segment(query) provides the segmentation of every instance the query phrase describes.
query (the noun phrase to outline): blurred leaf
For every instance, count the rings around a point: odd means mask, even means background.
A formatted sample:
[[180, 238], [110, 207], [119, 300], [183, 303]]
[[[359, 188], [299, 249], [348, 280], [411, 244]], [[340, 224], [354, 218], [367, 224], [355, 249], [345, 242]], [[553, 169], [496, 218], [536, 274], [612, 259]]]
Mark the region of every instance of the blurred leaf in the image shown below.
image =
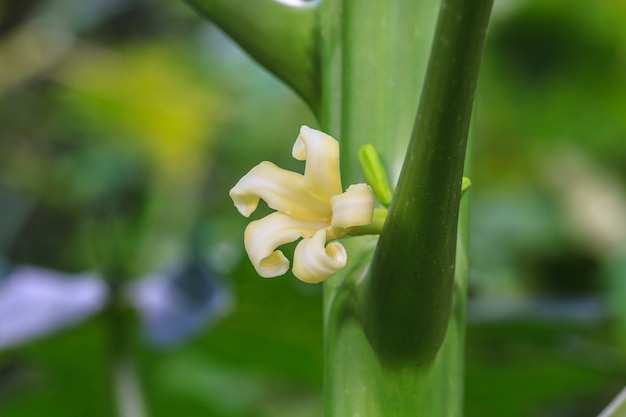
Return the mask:
[[130, 295], [143, 318], [144, 328], [149, 340], [157, 346], [168, 346], [180, 344], [225, 314], [230, 310], [231, 300], [230, 296], [213, 272], [205, 265], [194, 263], [190, 263], [168, 275], [149, 277], [132, 284]]
[[487, 298], [470, 300], [468, 304], [468, 319], [473, 323], [522, 321], [553, 322], [596, 323], [607, 318], [607, 309], [598, 298], [576, 298], [572, 299], [548, 298], [502, 297], [496, 298]]
[[[273, 377], [243, 368], [243, 369], [219, 363], [206, 355], [200, 356], [181, 356], [166, 361], [160, 368], [160, 389], [166, 395], [176, 395], [192, 403], [198, 403], [204, 406], [206, 415], [237, 417], [312, 417], [321, 415], [322, 404], [319, 391], [285, 378]], [[186, 384], [179, 384], [184, 380]]]
[[[16, 194], [12, 193], [0, 188], [0, 206], [2, 209], [2, 216], [0, 216], [0, 254], [6, 251], [11, 245], [23, 223], [32, 209], [34, 203]], [[0, 276], [4, 272], [0, 269]]]
[[29, 417], [45, 415], [49, 417], [110, 417], [115, 415], [111, 392], [110, 381], [111, 371], [108, 367], [109, 362], [107, 346], [109, 339], [108, 330], [101, 316], [96, 316], [94, 320], [89, 320], [82, 325], [51, 335], [44, 340], [34, 341], [8, 351], [0, 352], [0, 366], [18, 366], [17, 374], [7, 375], [9, 384], [7, 396], [0, 399], [0, 414], [4, 417]]
[[606, 300], [609, 307], [614, 318], [614, 329], [616, 336], [616, 342], [620, 347], [626, 358], [626, 254], [622, 249], [621, 254], [618, 250], [607, 261], [602, 272], [608, 288], [606, 295]]
[[622, 93], [626, 87], [623, 65], [626, 48], [626, 29], [616, 22], [623, 21], [626, 11], [623, 2], [599, 2], [575, 1], [565, 8], [562, 2], [551, 0], [527, 0], [515, 2], [518, 7], [505, 8], [509, 12], [496, 15], [490, 28], [490, 42], [486, 49], [484, 70], [481, 79], [481, 97], [489, 109], [487, 141], [506, 142], [509, 147], [521, 146], [526, 147], [548, 141], [557, 142], [574, 140], [590, 151], [619, 162], [625, 158], [620, 146], [626, 126], [626, 105]]
[[24, 0], [22, 1], [4, 1], [0, 3], [0, 35], [3, 35], [15, 26], [19, 24], [28, 16], [41, 0]]
[[607, 402], [604, 392], [614, 389], [615, 384], [623, 384], [626, 363], [620, 356], [620, 352], [611, 345], [607, 324], [603, 322], [581, 323], [552, 321], [548, 322], [520, 320], [469, 326], [467, 334], [467, 369], [466, 392], [468, 417], [528, 417], [532, 416], [557, 417], [588, 417], [597, 413]]
[[109, 133], [105, 137], [117, 146], [147, 157], [158, 171], [171, 180], [183, 180], [196, 175], [211, 144], [212, 134], [217, 125], [224, 102], [218, 103], [215, 91], [207, 85], [206, 80], [193, 74], [179, 49], [162, 44], [136, 46], [123, 53], [86, 48], [64, 67], [55, 77], [67, 88], [66, 100], [78, 115], [88, 120], [93, 125], [85, 125], [101, 137], [103, 132]]
[[105, 283], [97, 277], [91, 274], [70, 275], [31, 266], [21, 266], [12, 271], [6, 280], [0, 282], [0, 348], [7, 347], [31, 340], [83, 320], [102, 308], [106, 300], [107, 290]]
[[521, 254], [530, 253], [540, 255], [561, 247], [563, 234], [556, 209], [535, 190], [521, 187], [516, 189], [488, 190], [484, 191], [479, 189], [475, 191], [471, 217], [472, 227], [470, 286], [482, 296], [516, 296], [523, 292], [523, 272], [521, 262]]

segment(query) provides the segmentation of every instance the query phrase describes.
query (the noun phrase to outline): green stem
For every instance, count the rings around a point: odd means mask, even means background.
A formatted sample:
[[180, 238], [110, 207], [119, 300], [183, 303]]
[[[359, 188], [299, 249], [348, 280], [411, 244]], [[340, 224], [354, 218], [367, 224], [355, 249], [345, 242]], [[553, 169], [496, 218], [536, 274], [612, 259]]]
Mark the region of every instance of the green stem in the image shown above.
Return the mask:
[[123, 289], [123, 280], [114, 278], [109, 280], [110, 286], [110, 296], [108, 308], [105, 314], [109, 324], [110, 340], [110, 358], [113, 389], [118, 417], [146, 417], [147, 413], [137, 373], [134, 366], [131, 354], [129, 312], [124, 302]]
[[356, 156], [363, 145], [372, 144], [380, 153], [388, 168], [387, 172], [393, 185], [400, 170], [418, 103], [433, 33], [439, 0], [322, 0], [319, 7], [321, 86], [322, 107], [320, 113], [320, 120], [323, 130], [340, 140], [342, 155], [342, 176], [345, 184], [352, 184], [361, 181], [362, 175]]
[[298, 93], [317, 114], [320, 103], [319, 73], [317, 53], [315, 46], [315, 13], [318, 3], [295, 0], [288, 3], [275, 0], [193, 0], [184, 0], [199, 12], [213, 21], [236, 41], [257, 61], [271, 71]]
[[[340, 140], [342, 156], [342, 175], [344, 184], [363, 182], [357, 156], [362, 145], [373, 144], [387, 165], [390, 182], [394, 184], [401, 166], [417, 109], [436, 20], [439, 0], [323, 0], [320, 6], [320, 33], [325, 34], [320, 43], [322, 72], [322, 103], [321, 122], [323, 129]], [[345, 239], [343, 243], [349, 255], [348, 266], [324, 283], [325, 377], [325, 417], [343, 417], [347, 416], [378, 417], [419, 415], [427, 386], [425, 378], [419, 381], [412, 369], [394, 373], [383, 368], [365, 335], [362, 324], [361, 291], [378, 238], [363, 236], [356, 239]]]
[[491, 8], [491, 0], [444, 0], [441, 7], [423, 92], [408, 150], [395, 193], [373, 262], [370, 278], [366, 284], [362, 309], [366, 334], [381, 361], [393, 366], [411, 363], [415, 366], [425, 366], [433, 361], [443, 342], [452, 308], [459, 206], [468, 131], [477, 76]]
[[115, 392], [118, 415], [120, 417], [145, 417], [147, 416], [136, 371], [127, 357], [118, 357], [113, 365], [114, 367], [113, 371], [115, 374]]

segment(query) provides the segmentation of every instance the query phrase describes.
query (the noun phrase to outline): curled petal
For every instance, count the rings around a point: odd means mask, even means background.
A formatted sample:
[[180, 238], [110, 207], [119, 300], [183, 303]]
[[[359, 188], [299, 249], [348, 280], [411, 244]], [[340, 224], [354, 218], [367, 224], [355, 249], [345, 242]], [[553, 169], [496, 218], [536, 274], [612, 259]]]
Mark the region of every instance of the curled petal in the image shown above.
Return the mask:
[[331, 212], [329, 202], [321, 199], [312, 194], [307, 185], [304, 176], [278, 167], [270, 162], [264, 161], [250, 170], [231, 190], [229, 194], [239, 212], [247, 218], [256, 209], [260, 199], [264, 200], [270, 208], [297, 218], [308, 220], [318, 220], [330, 217]]
[[325, 222], [308, 221], [295, 219], [284, 214], [276, 212], [256, 221], [251, 222], [247, 227], [244, 234], [244, 244], [249, 257], [255, 269], [260, 276], [267, 278], [282, 275], [289, 269], [289, 262], [282, 252], [275, 249], [281, 245], [294, 241], [299, 238], [312, 236], [318, 230], [324, 227]]
[[310, 238], [304, 239], [298, 244], [295, 250], [294, 257], [293, 274], [299, 279], [304, 282], [311, 283], [318, 283], [327, 279], [340, 269], [346, 265], [347, 259], [346, 249], [339, 242], [332, 242], [325, 246], [326, 231], [322, 229], [316, 232], [314, 236]]
[[371, 223], [374, 209], [374, 196], [372, 190], [368, 184], [356, 184], [350, 186], [346, 192], [335, 196], [331, 198], [332, 212], [332, 227], [337, 228], [346, 228], [356, 226], [363, 226]]
[[339, 165], [339, 144], [334, 138], [320, 131], [312, 129], [306, 126], [302, 126], [298, 137], [293, 147], [292, 154], [295, 159], [302, 160], [306, 160], [304, 177], [311, 191], [320, 197], [329, 201], [332, 196], [342, 192]]

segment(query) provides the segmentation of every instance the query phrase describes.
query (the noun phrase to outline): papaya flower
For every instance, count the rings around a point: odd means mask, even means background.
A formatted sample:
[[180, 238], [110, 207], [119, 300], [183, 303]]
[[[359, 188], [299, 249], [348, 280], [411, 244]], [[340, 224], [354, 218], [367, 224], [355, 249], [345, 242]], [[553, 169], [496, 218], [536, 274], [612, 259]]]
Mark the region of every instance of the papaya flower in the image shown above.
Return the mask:
[[341, 183], [339, 164], [339, 145], [335, 138], [303, 125], [292, 149], [293, 158], [306, 162], [304, 175], [283, 169], [270, 162], [265, 161], [254, 167], [231, 189], [229, 194], [238, 210], [243, 216], [248, 217], [255, 211], [261, 198], [272, 209], [276, 211], [259, 220], [252, 221], [247, 227], [244, 234], [245, 249], [255, 269], [260, 276], [268, 278], [283, 275], [288, 271], [290, 263], [281, 250], [276, 249], [281, 245], [301, 239], [295, 248], [292, 272], [299, 279], [308, 283], [316, 283], [324, 281], [346, 265], [348, 255], [343, 245], [336, 240], [350, 233], [350, 228], [369, 225], [372, 221], [374, 209], [374, 195], [369, 185], [363, 183], [352, 185], [344, 192]]

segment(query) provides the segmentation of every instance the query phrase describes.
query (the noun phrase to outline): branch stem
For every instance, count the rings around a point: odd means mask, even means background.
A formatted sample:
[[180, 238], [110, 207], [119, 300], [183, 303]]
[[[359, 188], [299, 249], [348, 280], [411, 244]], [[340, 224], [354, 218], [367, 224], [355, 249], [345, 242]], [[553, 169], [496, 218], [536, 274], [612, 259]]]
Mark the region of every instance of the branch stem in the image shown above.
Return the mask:
[[423, 90], [408, 149], [390, 209], [374, 258], [370, 277], [364, 290], [364, 327], [369, 340], [381, 361], [395, 365], [406, 363], [423, 366], [432, 362], [443, 343], [452, 307], [459, 206], [468, 132], [475, 88], [491, 7], [492, 0], [444, 0], [441, 6]]
[[314, 112], [318, 113], [320, 102], [319, 73], [317, 51], [315, 47], [315, 25], [317, 2], [295, 0], [289, 1], [265, 0], [198, 0], [184, 0], [199, 12], [213, 21], [255, 59], [292, 88], [304, 99]]

